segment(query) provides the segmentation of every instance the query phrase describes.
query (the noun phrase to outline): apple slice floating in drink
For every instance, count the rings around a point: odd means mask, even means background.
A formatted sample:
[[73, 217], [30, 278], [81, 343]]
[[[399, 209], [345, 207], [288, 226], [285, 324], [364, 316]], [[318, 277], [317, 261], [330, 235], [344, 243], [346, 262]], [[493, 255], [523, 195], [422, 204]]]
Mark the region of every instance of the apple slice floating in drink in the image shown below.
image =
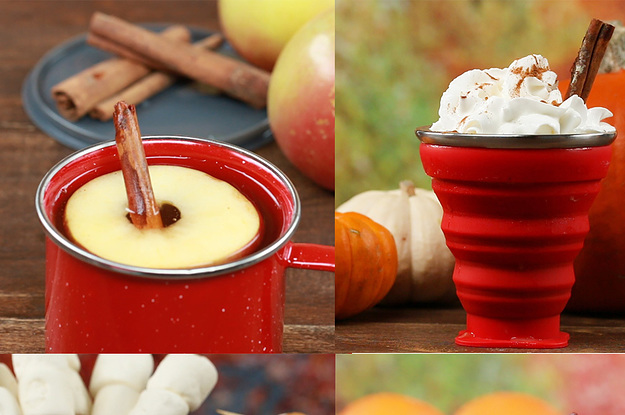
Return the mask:
[[252, 252], [261, 240], [262, 220], [254, 205], [234, 187], [203, 172], [180, 166], [155, 165], [148, 168], [142, 145], [134, 106], [118, 103], [115, 109], [116, 138], [122, 169], [96, 178], [78, 189], [68, 200], [65, 212], [65, 226], [71, 238], [86, 249], [99, 256], [123, 264], [153, 268], [189, 268], [227, 262]]

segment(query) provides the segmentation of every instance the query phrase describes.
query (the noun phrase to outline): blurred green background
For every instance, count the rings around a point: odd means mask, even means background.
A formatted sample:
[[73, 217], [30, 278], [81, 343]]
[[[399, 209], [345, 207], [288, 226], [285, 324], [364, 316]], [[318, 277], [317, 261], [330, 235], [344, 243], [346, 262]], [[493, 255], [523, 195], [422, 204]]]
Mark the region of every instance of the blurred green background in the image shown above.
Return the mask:
[[397, 392], [429, 402], [445, 413], [450, 415], [464, 403], [476, 397], [495, 391], [508, 390], [528, 393], [545, 400], [566, 415], [575, 412], [580, 415], [625, 415], [625, 355], [621, 354], [422, 354], [403, 355], [379, 354], [375, 355], [337, 355], [336, 372], [337, 410], [341, 409], [345, 404], [365, 395], [378, 392]]
[[411, 179], [420, 187], [430, 188], [430, 180], [425, 176], [418, 156], [418, 143], [413, 129], [436, 121], [440, 97], [451, 80], [467, 70], [475, 68], [506, 67], [515, 59], [534, 53], [545, 55], [561, 80], [567, 78], [587, 27], [592, 17], [608, 20], [617, 19], [625, 22], [625, 1], [612, 0], [336, 0], [336, 202], [337, 206], [352, 196], [365, 190], [397, 188], [400, 180]]

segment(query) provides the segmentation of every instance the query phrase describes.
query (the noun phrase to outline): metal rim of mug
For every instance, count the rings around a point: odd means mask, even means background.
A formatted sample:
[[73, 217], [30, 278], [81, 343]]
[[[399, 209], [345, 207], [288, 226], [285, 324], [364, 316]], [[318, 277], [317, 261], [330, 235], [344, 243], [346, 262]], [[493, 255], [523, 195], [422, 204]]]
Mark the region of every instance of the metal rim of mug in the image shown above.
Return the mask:
[[616, 138], [617, 132], [603, 132], [576, 134], [567, 134], [507, 135], [474, 134], [451, 132], [437, 132], [429, 130], [429, 126], [416, 128], [415, 132], [418, 138], [424, 143], [438, 145], [460, 147], [472, 147], [498, 149], [544, 149], [567, 148], [599, 147], [611, 144]]
[[276, 240], [264, 248], [248, 256], [228, 263], [196, 268], [180, 269], [154, 268], [141, 267], [124, 264], [102, 258], [75, 245], [59, 232], [45, 213], [44, 204], [44, 195], [52, 178], [65, 166], [89, 153], [111, 146], [115, 146], [115, 141], [111, 141], [95, 144], [71, 154], [60, 161], [48, 171], [39, 184], [36, 194], [36, 211], [47, 235], [62, 249], [71, 255], [92, 265], [105, 269], [129, 275], [154, 279], [170, 279], [176, 277], [180, 279], [197, 279], [216, 276], [240, 270], [269, 258], [290, 241], [299, 224], [301, 215], [301, 203], [297, 192], [292, 182], [285, 174], [269, 161], [250, 151], [231, 144], [209, 139], [169, 135], [161, 136], [143, 136], [143, 140], [171, 139], [192, 141], [224, 147], [252, 158], [278, 176], [288, 189], [294, 203], [294, 209], [293, 218], [287, 230]]

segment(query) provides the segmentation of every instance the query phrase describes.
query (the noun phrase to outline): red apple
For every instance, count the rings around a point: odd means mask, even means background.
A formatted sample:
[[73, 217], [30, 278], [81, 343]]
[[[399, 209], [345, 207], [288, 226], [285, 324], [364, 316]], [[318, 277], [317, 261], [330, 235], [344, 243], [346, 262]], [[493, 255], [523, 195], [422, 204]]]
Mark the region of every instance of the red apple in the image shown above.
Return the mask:
[[268, 112], [270, 127], [279, 146], [287, 158], [305, 175], [324, 188], [334, 190], [335, 154], [334, 150], [335, 138], [334, 134], [335, 122], [335, 17], [334, 8], [320, 14], [304, 26], [293, 36], [280, 55], [271, 77], [268, 94]]
[[308, 21], [324, 10], [334, 6], [334, 0], [219, 0], [219, 13], [222, 29], [226, 37], [235, 50], [244, 58], [251, 63], [266, 70], [271, 71], [282, 49], [293, 35]]

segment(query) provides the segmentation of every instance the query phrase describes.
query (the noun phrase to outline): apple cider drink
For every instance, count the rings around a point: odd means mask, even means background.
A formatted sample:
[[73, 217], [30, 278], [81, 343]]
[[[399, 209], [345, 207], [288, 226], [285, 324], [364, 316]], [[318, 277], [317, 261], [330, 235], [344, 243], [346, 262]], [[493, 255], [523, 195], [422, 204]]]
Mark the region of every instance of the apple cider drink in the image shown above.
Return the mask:
[[[116, 138], [115, 143], [103, 143], [70, 155], [51, 169], [41, 181], [36, 194], [37, 214], [46, 232], [45, 348], [50, 353], [159, 353], [164, 350], [179, 353], [278, 353], [282, 351], [286, 291], [285, 272], [288, 267], [334, 272], [334, 247], [291, 242], [301, 218], [301, 204], [295, 188], [287, 176], [272, 164], [253, 153], [229, 144], [189, 137], [153, 136], [141, 141], [133, 108], [121, 104], [115, 114]], [[139, 261], [140, 266], [120, 263], [126, 261]], [[111, 252], [99, 251], [98, 243]]]

